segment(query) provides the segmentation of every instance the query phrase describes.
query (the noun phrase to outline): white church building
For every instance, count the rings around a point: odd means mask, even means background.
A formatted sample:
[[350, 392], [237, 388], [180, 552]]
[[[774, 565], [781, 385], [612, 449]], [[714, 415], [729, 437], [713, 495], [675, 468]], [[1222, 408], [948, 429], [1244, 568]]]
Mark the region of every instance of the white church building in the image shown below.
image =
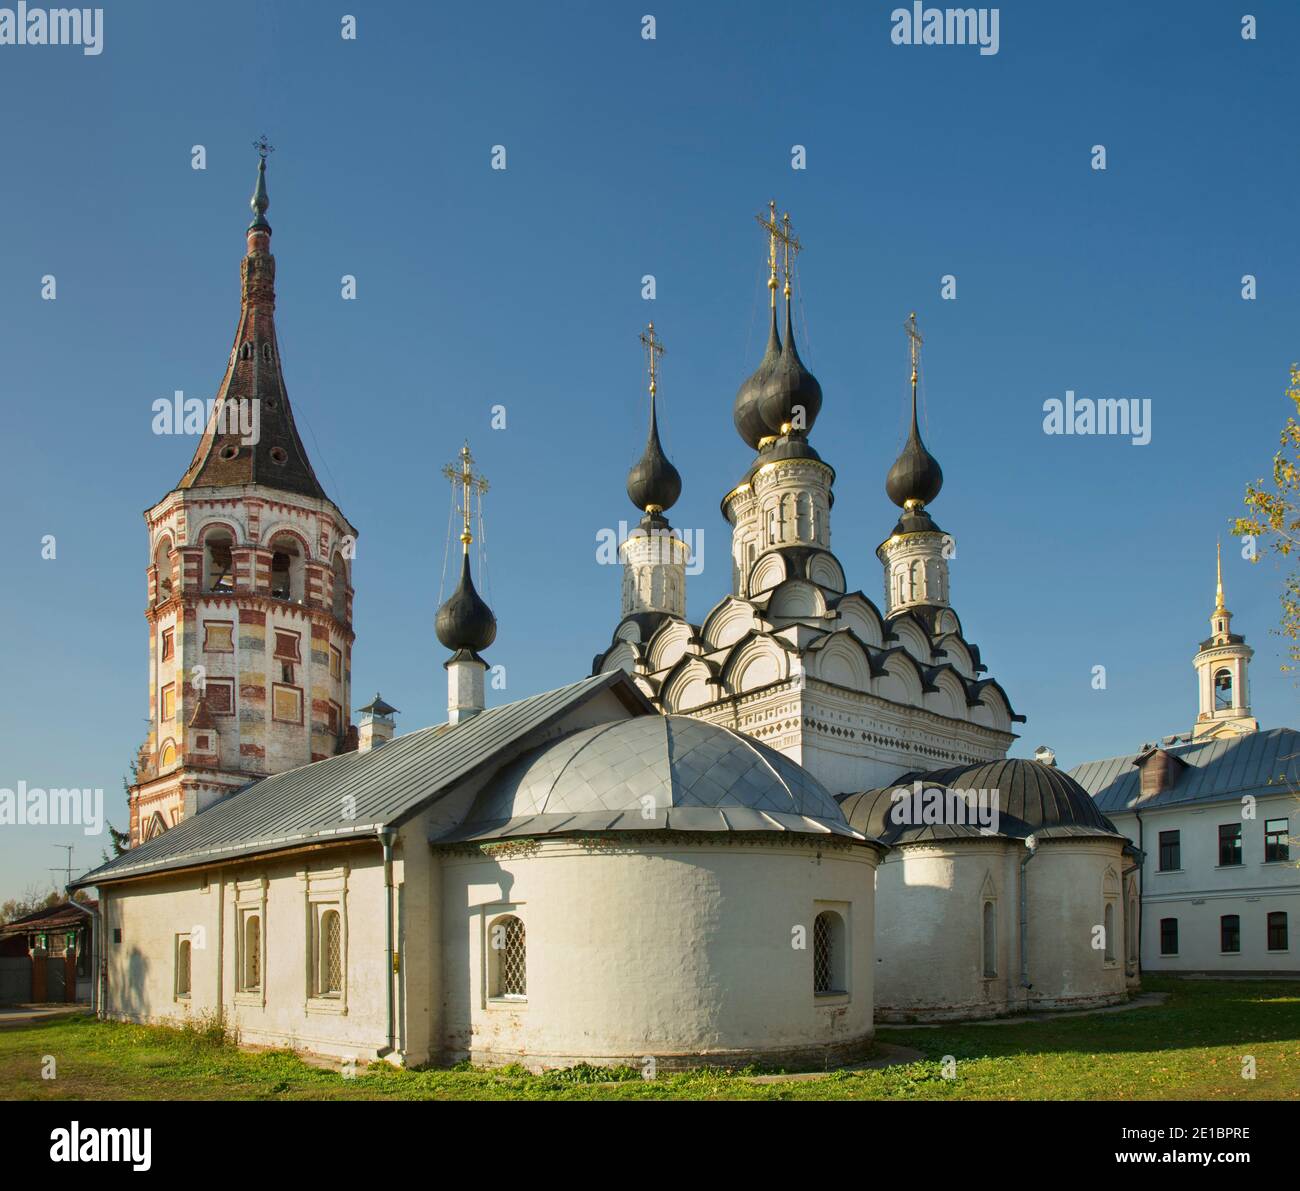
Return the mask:
[[[912, 429], [885, 485], [900, 517], [879, 548], [881, 605], [850, 585], [830, 545], [834, 471], [809, 441], [823, 393], [798, 356], [790, 311], [789, 224], [768, 220], [771, 304], [768, 350], [735, 399], [734, 420], [754, 462], [721, 502], [733, 536], [732, 586], [698, 626], [685, 619], [687, 547], [665, 517], [682, 486], [658, 439], [652, 328], [649, 441], [628, 479], [628, 495], [645, 516], [625, 545], [621, 616], [588, 678], [487, 710], [483, 680], [497, 625], [470, 574], [470, 457], [465, 450], [461, 580], [435, 622], [448, 656], [448, 719], [396, 737], [393, 707], [376, 696], [351, 726], [351, 525], [320, 489], [294, 429], [273, 328], [274, 277], [263, 163], [249, 228], [239, 329], [212, 421], [180, 486], [149, 513], [151, 726], [132, 799], [133, 847], [75, 883], [98, 888], [102, 921], [96, 1003], [103, 1016], [139, 1021], [218, 1016], [246, 1042], [397, 1062], [740, 1064], [829, 1064], [863, 1052], [879, 1019], [939, 1019], [1120, 1002], [1136, 979], [1135, 850], [1082, 785], [1048, 762], [1005, 759], [1018, 717], [952, 609], [949, 537], [931, 517], [943, 473], [922, 442], [915, 413], [919, 334], [913, 334]], [[218, 421], [225, 402], [270, 401], [277, 436], [262, 454]], [[232, 681], [216, 700], [191, 678], [196, 658]], [[778, 328], [778, 252], [785, 246], [784, 330]]]

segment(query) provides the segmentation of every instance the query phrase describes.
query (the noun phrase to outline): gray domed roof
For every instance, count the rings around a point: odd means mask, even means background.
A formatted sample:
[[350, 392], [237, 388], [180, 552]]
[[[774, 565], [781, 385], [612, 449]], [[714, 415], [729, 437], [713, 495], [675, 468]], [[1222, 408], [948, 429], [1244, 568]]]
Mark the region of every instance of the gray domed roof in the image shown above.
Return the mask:
[[684, 716], [647, 715], [581, 729], [523, 755], [496, 777], [479, 795], [462, 825], [442, 840], [501, 838], [604, 831], [794, 832], [867, 841], [848, 825], [833, 796], [806, 770], [782, 754], [737, 732]]
[[895, 822], [892, 812], [896, 804], [893, 792], [919, 781], [923, 789], [996, 791], [998, 818], [996, 832], [986, 833], [1003, 838], [1086, 836], [1120, 836], [1108, 818], [1100, 811], [1087, 791], [1064, 771], [1031, 760], [1009, 759], [902, 776], [889, 786], [841, 796], [840, 806], [852, 828], [890, 844], [986, 837], [979, 827], [948, 822], [936, 823]]

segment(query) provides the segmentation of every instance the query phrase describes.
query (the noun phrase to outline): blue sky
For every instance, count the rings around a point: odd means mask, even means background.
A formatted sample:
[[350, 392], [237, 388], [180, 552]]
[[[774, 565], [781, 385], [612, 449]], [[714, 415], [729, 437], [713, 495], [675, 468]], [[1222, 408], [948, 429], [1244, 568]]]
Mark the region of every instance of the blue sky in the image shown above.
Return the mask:
[[[381, 689], [407, 730], [442, 718], [446, 682], [433, 632], [449, 514], [441, 468], [467, 435], [487, 476], [488, 582], [511, 699], [581, 677], [617, 622], [620, 575], [595, 563], [596, 533], [632, 516], [622, 485], [645, 436], [640, 329], [651, 316], [668, 347], [660, 392], [665, 446], [685, 479], [673, 523], [705, 532], [705, 572], [689, 580], [689, 612], [697, 621], [729, 587], [728, 533], [717, 506], [751, 458], [731, 425], [732, 397], [762, 351], [764, 247], [752, 216], [774, 197], [801, 234], [802, 351], [826, 393], [813, 441], [838, 471], [832, 543], [855, 587], [882, 602], [876, 547], [895, 520], [882, 483], [906, 429], [905, 315], [915, 308], [925, 334], [923, 427], [947, 479], [932, 514], [957, 540], [951, 591], [966, 631], [1028, 721], [1015, 752], [1048, 742], [1067, 766], [1189, 727], [1197, 706], [1190, 657], [1209, 627], [1215, 542], [1273, 456], [1297, 339], [1294, 68], [1300, 11], [1252, 1], [1260, 36], [1243, 42], [1234, 6], [1002, 3], [999, 52], [892, 45], [888, 4], [773, 4], [317, 4], [265, 2], [107, 4], [102, 55], [66, 48], [0, 46], [0, 102], [9, 114], [0, 307], [6, 446], [0, 785], [103, 786], [111, 821], [126, 820], [121, 780], [147, 726], [146, 534], [141, 514], [180, 479], [194, 442], [151, 434], [152, 402], [175, 391], [210, 397], [230, 349], [258, 133], [277, 144], [269, 171], [281, 348], [296, 419], [323, 483], [358, 529], [354, 702]], [[1265, 727], [1295, 721], [1296, 700], [1275, 635], [1281, 577], [1271, 560], [1250, 568], [1226, 542], [1227, 603], [1255, 648], [1252, 704]], [[1044, 436], [1042, 403], [1065, 393], [1152, 400], [1153, 440]], [[104, 845], [71, 829], [0, 829], [0, 898], [45, 878], [69, 841], [83, 869]], [[341, 10], [357, 15], [357, 40], [340, 38]], [[1258, 300], [1240, 299], [1242, 274], [1258, 275]], [[340, 300], [341, 275], [357, 277], [358, 301]], [[488, 429], [492, 405], [507, 407], [507, 430]], [[939, 299], [942, 275], [957, 276], [957, 300]], [[1092, 145], [1107, 146], [1107, 171], [1090, 169]], [[41, 560], [42, 535], [57, 535], [58, 559]], [[806, 146], [807, 169], [791, 170], [791, 145]], [[40, 299], [43, 275], [57, 277], [57, 300]], [[507, 170], [489, 169], [495, 144], [507, 147]], [[1092, 666], [1107, 666], [1107, 690], [1091, 689]], [[657, 277], [657, 300], [640, 299], [645, 273]], [[640, 36], [646, 10], [658, 19], [654, 42]], [[194, 144], [206, 146], [207, 170], [190, 168]]]

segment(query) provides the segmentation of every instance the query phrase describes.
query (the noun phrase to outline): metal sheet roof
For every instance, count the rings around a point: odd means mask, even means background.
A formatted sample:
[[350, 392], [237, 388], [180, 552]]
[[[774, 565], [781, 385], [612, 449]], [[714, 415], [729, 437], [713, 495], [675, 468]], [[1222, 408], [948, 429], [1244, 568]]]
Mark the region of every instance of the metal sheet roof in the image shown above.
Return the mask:
[[622, 671], [587, 678], [574, 684], [485, 711], [456, 725], [440, 724], [403, 735], [374, 750], [343, 754], [258, 781], [79, 878], [73, 886], [88, 885], [296, 846], [370, 836], [380, 827], [396, 824], [433, 797], [488, 763], [512, 759], [514, 746], [525, 747], [534, 733], [601, 691], [612, 688], [640, 711], [654, 712]]
[[524, 754], [483, 789], [462, 824], [432, 841], [441, 842], [581, 832], [670, 830], [700, 832], [792, 832], [840, 836], [865, 842], [863, 836], [849, 827], [832, 795], [806, 770], [786, 756], [739, 732], [684, 715], [631, 718], [578, 730]]
[[1171, 787], [1140, 801], [1140, 774], [1135, 764], [1140, 753], [1083, 763], [1069, 773], [1094, 799], [1101, 810], [1108, 814], [1180, 804], [1236, 800], [1247, 794], [1282, 793], [1300, 783], [1300, 732], [1283, 727], [1231, 738], [1221, 738], [1172, 747], [1165, 750], [1185, 764]]

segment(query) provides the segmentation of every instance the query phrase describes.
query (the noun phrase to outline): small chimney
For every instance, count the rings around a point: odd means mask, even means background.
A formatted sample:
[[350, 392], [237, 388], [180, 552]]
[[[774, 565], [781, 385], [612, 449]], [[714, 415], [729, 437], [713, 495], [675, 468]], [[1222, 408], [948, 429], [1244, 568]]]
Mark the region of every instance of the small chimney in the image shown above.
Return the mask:
[[1036, 748], [1034, 755], [1034, 759], [1039, 763], [1049, 767], [1056, 767], [1056, 755], [1054, 750], [1048, 746], [1044, 745]]
[[385, 702], [377, 692], [374, 700], [368, 705], [357, 710], [360, 717], [357, 730], [357, 752], [365, 752], [380, 747], [392, 739], [395, 731], [395, 723], [393, 717], [399, 710]]

